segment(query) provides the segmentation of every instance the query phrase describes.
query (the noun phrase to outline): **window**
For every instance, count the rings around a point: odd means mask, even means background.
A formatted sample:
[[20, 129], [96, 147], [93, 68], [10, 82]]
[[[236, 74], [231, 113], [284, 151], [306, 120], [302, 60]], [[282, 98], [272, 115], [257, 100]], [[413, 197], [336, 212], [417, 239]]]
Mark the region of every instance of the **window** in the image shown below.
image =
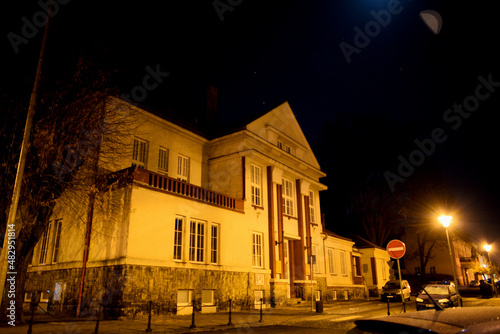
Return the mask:
[[347, 276], [346, 258], [346, 256], [345, 251], [340, 251], [340, 263], [341, 273], [343, 276]]
[[47, 228], [44, 232], [41, 239], [41, 244], [39, 260], [39, 264], [45, 264], [48, 262], [47, 255], [48, 255], [49, 237], [52, 224], [53, 223], [50, 223]]
[[319, 272], [319, 265], [318, 267], [319, 262], [319, 258], [317, 254], [318, 254], [317, 247], [317, 245], [313, 245], [312, 248], [312, 254], [316, 259], [317, 260], [313, 262], [313, 272], [315, 273]]
[[329, 273], [333, 275], [337, 273], [335, 273], [334, 258], [334, 250], [332, 249], [328, 249], [328, 257]]
[[250, 179], [251, 187], [251, 200], [253, 205], [258, 206], [262, 206], [262, 201], [261, 180], [261, 168], [257, 166], [253, 165], [251, 165], [251, 181]]
[[380, 259], [380, 266], [382, 274], [382, 279], [385, 280], [387, 279], [387, 272], [388, 272], [387, 268], [388, 266], [386, 262], [382, 259]]
[[144, 140], [138, 138], [134, 138], [133, 152], [132, 157], [132, 165], [135, 166], [142, 168], [145, 168], [147, 160], [148, 142]]
[[209, 306], [214, 305], [214, 290], [202, 290], [202, 306]]
[[310, 219], [310, 223], [316, 223], [315, 216], [315, 198], [314, 193], [313, 191], [309, 191], [309, 201]]
[[62, 219], [58, 219], [60, 220], [56, 220], [54, 225], [55, 231], [54, 230], [55, 235], [54, 240], [54, 245], [52, 261], [53, 263], [57, 263], [58, 262], [59, 254], [60, 242], [62, 223]]
[[49, 291], [41, 291], [40, 298], [39, 302], [40, 301], [42, 303], [47, 303], [49, 300], [49, 295], [50, 297]]
[[277, 140], [277, 146], [281, 149], [290, 154], [292, 154], [292, 148], [291, 146], [287, 144], [282, 142], [281, 140]]
[[54, 292], [53, 297], [53, 301], [60, 301], [61, 299], [61, 295], [64, 287], [63, 282], [58, 281], [60, 282], [55, 282]]
[[219, 225], [215, 224], [211, 224], [211, 248], [210, 261], [213, 265], [218, 263], [219, 239]]
[[255, 290], [254, 293], [254, 304], [256, 309], [261, 307], [259, 306], [264, 303], [264, 291], [262, 290]]
[[190, 161], [189, 158], [185, 156], [179, 155], [178, 158], [177, 177], [179, 179], [188, 182], [189, 176]]
[[174, 240], [174, 260], [182, 260], [182, 248], [183, 228], [183, 223], [184, 219], [181, 217], [176, 217], [175, 221]]
[[252, 266], [255, 267], [261, 267], [263, 266], [263, 262], [262, 241], [262, 234], [258, 233], [252, 233]]
[[205, 232], [205, 223], [198, 221], [191, 221], [190, 228], [190, 241], [189, 256], [189, 260], [195, 262], [204, 262], [204, 254]]
[[430, 274], [436, 274], [436, 267], [434, 266], [430, 266]]
[[282, 184], [283, 212], [284, 214], [292, 216], [294, 215], [294, 209], [293, 188], [293, 183], [290, 181], [286, 179], [282, 179]]
[[165, 172], [168, 171], [168, 151], [166, 148], [160, 147], [159, 150], [158, 165], [158, 169]]
[[178, 290], [177, 303], [178, 306], [186, 306], [191, 305], [192, 299], [192, 290]]

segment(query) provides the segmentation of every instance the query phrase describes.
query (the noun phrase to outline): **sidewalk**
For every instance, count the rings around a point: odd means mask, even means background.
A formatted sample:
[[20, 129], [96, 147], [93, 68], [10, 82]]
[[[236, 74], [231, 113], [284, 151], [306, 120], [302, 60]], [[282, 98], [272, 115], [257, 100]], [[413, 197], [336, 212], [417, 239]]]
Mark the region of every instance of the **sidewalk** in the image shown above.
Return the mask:
[[[264, 309], [261, 323], [259, 310], [232, 312], [232, 325], [228, 325], [229, 317], [228, 312], [221, 312], [209, 314], [202, 314], [196, 313], [194, 322], [196, 327], [191, 329], [192, 315], [175, 315], [152, 317], [151, 328], [153, 333], [191, 333], [214, 330], [220, 331], [235, 328], [246, 330], [252, 327], [279, 325], [299, 325], [301, 319], [321, 318], [321, 314], [313, 313], [310, 303], [301, 303], [296, 305], [271, 309]], [[96, 319], [78, 319], [74, 318], [56, 319], [47, 315], [37, 314], [32, 329], [32, 334], [43, 333], [95, 333]], [[144, 333], [148, 324], [148, 317], [135, 319], [113, 320], [103, 320], [99, 322], [99, 333]], [[341, 301], [324, 305], [325, 310], [339, 309], [371, 302], [359, 300], [361, 301]], [[1, 325], [0, 331], [6, 334], [28, 333], [28, 324], [14, 327]], [[24, 319], [29, 320], [29, 316]]]

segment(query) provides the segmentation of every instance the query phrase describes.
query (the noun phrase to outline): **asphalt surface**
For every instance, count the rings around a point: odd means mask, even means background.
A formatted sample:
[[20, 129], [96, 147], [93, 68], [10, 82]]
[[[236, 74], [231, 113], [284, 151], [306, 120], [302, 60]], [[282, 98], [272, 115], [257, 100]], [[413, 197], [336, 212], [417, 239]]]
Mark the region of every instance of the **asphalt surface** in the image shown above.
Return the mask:
[[[311, 310], [311, 304], [306, 302], [286, 307], [264, 310], [262, 316], [262, 322], [260, 322], [260, 315], [258, 310], [232, 313], [232, 324], [228, 325], [228, 312], [221, 312], [210, 314], [195, 314], [195, 328], [190, 328], [193, 323], [191, 315], [174, 315], [153, 317], [151, 323], [152, 333], [300, 333], [331, 333], [336, 334], [345, 333], [355, 326], [355, 320], [388, 315], [388, 310], [392, 316], [404, 312], [401, 302], [383, 303], [379, 300], [357, 300], [355, 301], [340, 301], [324, 304], [324, 313], [317, 313]], [[34, 323], [32, 327], [32, 333], [95, 333], [96, 325], [96, 319], [57, 318], [44, 314], [36, 314]], [[147, 317], [133, 319], [109, 320], [103, 320], [99, 322], [98, 333], [145, 333], [148, 322]], [[471, 289], [465, 288], [460, 290], [464, 301], [464, 307], [489, 306], [500, 306], [500, 297], [484, 299], [480, 297], [478, 289]], [[22, 333], [28, 333], [28, 324], [13, 326], [1, 324], [0, 332], [7, 334]], [[415, 296], [412, 296], [412, 301], [406, 305], [406, 312], [415, 312]]]

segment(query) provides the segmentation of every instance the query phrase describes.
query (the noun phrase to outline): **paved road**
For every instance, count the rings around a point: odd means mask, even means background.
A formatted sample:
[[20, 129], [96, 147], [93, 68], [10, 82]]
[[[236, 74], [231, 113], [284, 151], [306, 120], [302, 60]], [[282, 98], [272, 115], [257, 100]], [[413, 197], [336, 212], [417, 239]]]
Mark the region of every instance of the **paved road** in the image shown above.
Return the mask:
[[292, 333], [297, 334], [306, 334], [310, 333], [321, 334], [343, 334], [346, 332], [343, 330], [328, 329], [309, 327], [287, 326], [283, 325], [277, 325], [273, 326], [267, 326], [251, 328], [247, 328], [243, 327], [220, 331], [211, 331], [197, 332], [197, 334], [212, 334], [231, 333], [240, 334], [244, 333], [253, 334], [263, 333], [284, 334]]
[[[329, 333], [338, 334], [345, 333], [355, 326], [354, 321], [360, 319], [378, 316], [386, 316], [388, 311], [387, 304], [377, 300], [369, 301], [340, 301], [324, 305], [324, 312], [320, 314], [311, 311], [309, 304], [299, 304], [289, 308], [265, 310], [263, 317], [263, 322], [259, 323], [259, 315], [258, 311], [234, 312], [232, 321], [235, 325], [227, 326], [228, 314], [223, 312], [212, 314], [202, 314], [196, 315], [196, 328], [190, 330], [191, 316], [172, 316], [154, 317], [152, 327], [154, 333], [259, 333]], [[89, 319], [69, 319], [65, 320], [45, 319], [40, 319], [33, 327], [33, 334], [58, 333], [94, 333], [95, 320]], [[145, 333], [147, 319], [143, 318], [114, 321], [101, 321], [98, 333]], [[464, 307], [489, 306], [500, 306], [500, 298], [483, 299], [469, 296], [475, 294], [475, 290], [463, 293], [464, 299]], [[5, 327], [0, 325], [0, 332], [7, 334], [27, 334], [27, 326]], [[393, 302], [388, 305], [391, 316], [403, 312], [402, 303], [398, 302]], [[406, 312], [415, 312], [415, 297], [413, 296], [413, 301], [406, 305]]]

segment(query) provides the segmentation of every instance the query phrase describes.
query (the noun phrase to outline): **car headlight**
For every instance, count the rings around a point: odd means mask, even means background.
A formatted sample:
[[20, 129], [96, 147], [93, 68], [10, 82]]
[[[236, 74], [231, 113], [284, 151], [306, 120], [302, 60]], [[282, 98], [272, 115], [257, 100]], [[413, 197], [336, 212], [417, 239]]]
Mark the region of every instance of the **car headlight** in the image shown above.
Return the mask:
[[423, 299], [417, 297], [416, 300], [416, 302], [423, 302]]
[[447, 303], [450, 301], [447, 299], [439, 299], [438, 302], [441, 303]]

